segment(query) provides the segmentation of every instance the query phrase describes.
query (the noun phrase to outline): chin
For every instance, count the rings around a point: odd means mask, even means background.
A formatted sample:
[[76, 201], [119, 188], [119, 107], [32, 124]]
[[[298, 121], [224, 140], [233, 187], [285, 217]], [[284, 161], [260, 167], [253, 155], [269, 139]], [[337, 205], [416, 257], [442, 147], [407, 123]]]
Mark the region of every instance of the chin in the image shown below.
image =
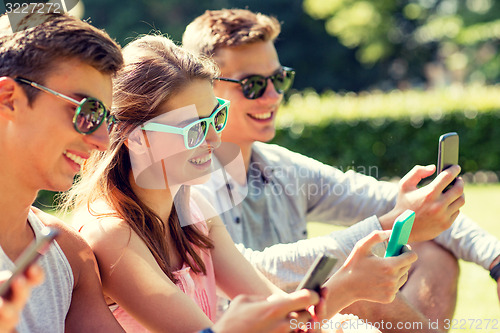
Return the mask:
[[272, 133], [268, 133], [261, 135], [258, 139], [257, 137], [256, 141], [264, 142], [268, 142], [275, 138], [275, 131], [272, 131]]
[[193, 178], [187, 181], [183, 182], [183, 185], [191, 185], [191, 186], [204, 184], [205, 183], [210, 180], [211, 176], [211, 173], [206, 173], [196, 178]]
[[73, 184], [73, 178], [70, 179], [72, 180], [67, 180], [56, 182], [52, 182], [50, 185], [42, 189], [45, 190], [59, 192], [63, 192], [69, 190]]

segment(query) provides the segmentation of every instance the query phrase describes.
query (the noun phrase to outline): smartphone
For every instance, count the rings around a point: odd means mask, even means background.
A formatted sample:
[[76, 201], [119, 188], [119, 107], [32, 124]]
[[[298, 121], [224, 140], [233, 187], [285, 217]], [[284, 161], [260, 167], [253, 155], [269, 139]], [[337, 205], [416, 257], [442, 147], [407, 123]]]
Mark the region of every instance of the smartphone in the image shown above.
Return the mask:
[[59, 233], [59, 229], [52, 227], [45, 227], [40, 231], [40, 236], [31, 242], [31, 243], [14, 262], [15, 268], [8, 280], [0, 284], [0, 296], [8, 299], [10, 291], [10, 286], [17, 276], [24, 274], [29, 267], [31, 265], [42, 255], [48, 250], [50, 244]]
[[401, 254], [404, 246], [407, 244], [411, 232], [415, 217], [415, 212], [411, 210], [407, 210], [396, 218], [388, 244], [386, 252], [384, 257], [388, 257], [397, 256]]
[[296, 290], [305, 289], [313, 290], [319, 293], [322, 285], [327, 279], [330, 275], [337, 261], [337, 258], [324, 254], [317, 257], [307, 272], [305, 276], [298, 286]]
[[[458, 165], [459, 149], [459, 135], [455, 132], [452, 132], [441, 135], [439, 139], [438, 157], [437, 166], [437, 174], [441, 173], [445, 169], [453, 165]], [[454, 179], [443, 191], [443, 193], [450, 189], [455, 183], [456, 179]]]

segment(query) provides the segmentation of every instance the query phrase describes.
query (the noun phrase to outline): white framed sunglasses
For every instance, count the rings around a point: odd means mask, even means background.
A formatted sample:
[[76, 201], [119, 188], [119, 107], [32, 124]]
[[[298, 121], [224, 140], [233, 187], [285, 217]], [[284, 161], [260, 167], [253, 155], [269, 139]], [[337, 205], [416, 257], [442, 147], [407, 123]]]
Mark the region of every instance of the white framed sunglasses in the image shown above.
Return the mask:
[[142, 130], [177, 134], [183, 135], [185, 147], [188, 149], [193, 149], [201, 145], [206, 138], [210, 123], [218, 134], [225, 128], [227, 121], [230, 101], [220, 98], [216, 98], [219, 104], [209, 117], [199, 119], [183, 127], [178, 127], [152, 122], [144, 124], [141, 128]]

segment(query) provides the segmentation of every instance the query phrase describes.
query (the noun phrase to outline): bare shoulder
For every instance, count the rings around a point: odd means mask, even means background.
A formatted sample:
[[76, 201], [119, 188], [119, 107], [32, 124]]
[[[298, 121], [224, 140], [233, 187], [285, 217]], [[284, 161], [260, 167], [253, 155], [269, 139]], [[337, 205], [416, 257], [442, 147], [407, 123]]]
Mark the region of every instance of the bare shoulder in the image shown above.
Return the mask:
[[89, 269], [95, 270], [95, 258], [92, 250], [84, 239], [73, 227], [67, 224], [56, 217], [33, 207], [32, 210], [37, 217], [41, 220], [44, 225], [58, 228], [60, 232], [56, 239], [71, 266], [75, 280], [75, 286], [78, 282], [78, 279], [81, 274], [82, 270]]
[[96, 254], [102, 250], [113, 248], [124, 248], [130, 240], [132, 234], [132, 230], [124, 220], [116, 216], [112, 215], [113, 212], [109, 210], [103, 211], [99, 211], [99, 214], [92, 214], [85, 208], [74, 211], [73, 218], [73, 224], [78, 225], [81, 236], [86, 240]]

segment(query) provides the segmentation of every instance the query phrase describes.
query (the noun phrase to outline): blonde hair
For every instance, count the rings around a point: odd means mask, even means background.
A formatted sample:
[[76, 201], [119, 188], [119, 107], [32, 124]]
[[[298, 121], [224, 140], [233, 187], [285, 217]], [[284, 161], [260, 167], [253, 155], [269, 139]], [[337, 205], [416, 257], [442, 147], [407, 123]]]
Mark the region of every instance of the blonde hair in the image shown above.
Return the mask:
[[255, 13], [245, 9], [223, 9], [221, 10], [208, 10], [194, 20], [187, 26], [182, 39], [183, 47], [197, 54], [202, 54], [208, 56], [216, 55], [218, 48], [231, 47], [249, 44], [261, 41], [275, 41], [281, 31], [281, 26], [279, 22], [276, 18], [259, 13]]

